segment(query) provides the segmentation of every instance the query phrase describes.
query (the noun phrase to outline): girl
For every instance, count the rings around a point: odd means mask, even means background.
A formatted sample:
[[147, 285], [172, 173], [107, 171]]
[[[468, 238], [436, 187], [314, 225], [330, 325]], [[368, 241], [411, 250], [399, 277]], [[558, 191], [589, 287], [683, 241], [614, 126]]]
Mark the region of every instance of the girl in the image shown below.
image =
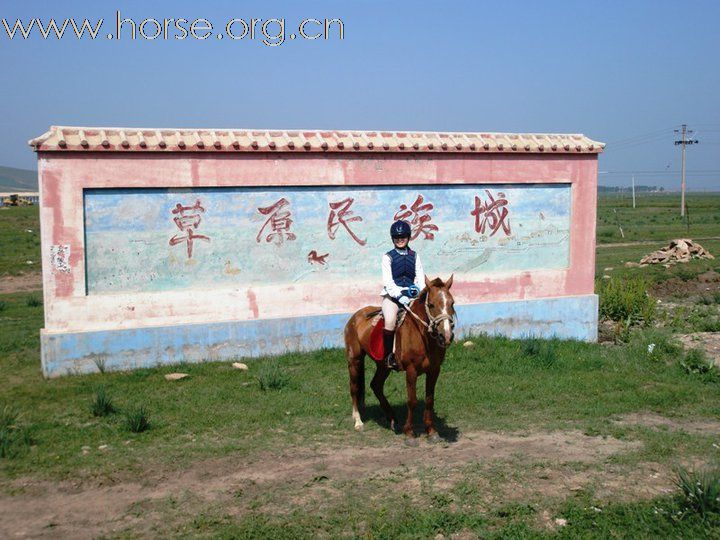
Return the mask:
[[383, 341], [385, 353], [385, 362], [387, 367], [396, 371], [400, 369], [393, 352], [396, 319], [400, 306], [407, 308], [412, 298], [416, 298], [425, 282], [425, 276], [418, 254], [408, 247], [411, 234], [411, 227], [407, 222], [400, 220], [392, 224], [390, 232], [394, 248], [382, 256], [382, 266], [383, 288], [381, 293], [383, 298], [381, 307], [384, 319]]

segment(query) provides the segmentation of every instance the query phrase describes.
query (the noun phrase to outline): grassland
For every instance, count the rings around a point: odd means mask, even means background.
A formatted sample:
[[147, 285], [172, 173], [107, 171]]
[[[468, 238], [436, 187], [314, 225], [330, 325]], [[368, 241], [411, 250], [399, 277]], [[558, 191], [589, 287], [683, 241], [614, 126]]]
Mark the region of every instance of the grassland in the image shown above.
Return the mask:
[[[555, 340], [542, 343], [476, 336], [470, 346], [452, 345], [438, 386], [436, 408], [443, 444], [408, 448], [385, 425], [374, 397], [368, 394], [365, 432], [352, 431], [345, 362], [340, 349], [281, 356], [278, 389], [263, 390], [259, 380], [272, 371], [273, 359], [248, 360], [249, 372], [233, 369], [229, 363], [214, 363], [46, 380], [40, 375], [38, 333], [44, 318], [37, 291], [0, 295], [0, 410], [13, 421], [0, 437], [9, 452], [0, 461], [0, 532], [29, 531], [39, 536], [305, 538], [351, 536], [374, 538], [495, 537], [499, 538], [558, 537], [720, 537], [720, 516], [693, 511], [674, 484], [676, 468], [714, 469], [720, 456], [720, 380], [713, 370], [703, 373], [686, 370], [688, 355], [673, 337], [676, 332], [689, 330], [667, 318], [650, 327], [636, 326], [618, 343], [592, 344]], [[719, 261], [698, 261], [672, 268], [624, 268], [624, 261], [635, 261], [670, 238], [688, 235], [669, 213], [659, 223], [650, 209], [622, 209], [633, 240], [658, 239], [658, 244], [598, 248], [598, 272], [624, 279], [645, 278], [651, 287], [677, 280], [690, 284], [708, 270], [720, 270]], [[0, 275], [19, 271], [24, 258], [38, 260], [37, 247], [26, 246], [25, 229], [37, 230], [37, 218], [30, 208], [0, 212], [2, 237], [19, 243], [25, 255], [2, 254]], [[720, 209], [720, 197], [690, 198], [690, 207], [704, 237], [720, 236], [711, 201]], [[141, 405], [146, 407], [151, 428], [138, 434], [128, 430], [126, 412]], [[399, 418], [404, 418], [404, 383], [396, 374], [385, 387]], [[92, 404], [101, 386], [117, 410], [103, 417], [93, 414]], [[715, 304], [702, 304], [699, 295], [685, 295], [676, 302], [688, 309], [720, 310]], [[616, 202], [600, 199], [599, 233], [613, 228], [603, 222]], [[190, 374], [187, 379], [169, 383], [163, 376], [173, 370]], [[652, 208], [671, 208], [671, 198], [657, 198]], [[701, 241], [712, 252], [720, 253], [720, 241]]]

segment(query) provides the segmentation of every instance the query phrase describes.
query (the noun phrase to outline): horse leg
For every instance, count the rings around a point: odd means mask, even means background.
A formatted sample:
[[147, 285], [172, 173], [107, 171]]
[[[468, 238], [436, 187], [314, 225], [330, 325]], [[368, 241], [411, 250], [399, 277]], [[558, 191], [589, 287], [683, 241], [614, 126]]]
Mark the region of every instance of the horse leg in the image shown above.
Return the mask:
[[361, 412], [364, 412], [365, 376], [364, 361], [365, 353], [361, 351], [358, 355], [354, 355], [352, 351], [348, 348], [347, 356], [352, 404], [353, 409], [352, 413], [355, 431], [363, 431], [363, 423], [361, 419]]
[[414, 438], [413, 425], [413, 411], [417, 404], [416, 388], [417, 378], [417, 374], [415, 368], [411, 364], [406, 371], [407, 407], [407, 418], [403, 430], [407, 438], [406, 441], [409, 444], [417, 444]]
[[434, 426], [434, 399], [435, 387], [439, 374], [439, 367], [438, 369], [431, 371], [426, 374], [425, 396], [425, 402], [424, 417], [423, 419], [426, 432], [430, 441], [435, 442], [440, 439]]
[[396, 427], [396, 422], [392, 408], [384, 394], [384, 384], [389, 375], [389, 370], [384, 364], [379, 363], [370, 385], [381, 406], [390, 425], [391, 430], [395, 431]]

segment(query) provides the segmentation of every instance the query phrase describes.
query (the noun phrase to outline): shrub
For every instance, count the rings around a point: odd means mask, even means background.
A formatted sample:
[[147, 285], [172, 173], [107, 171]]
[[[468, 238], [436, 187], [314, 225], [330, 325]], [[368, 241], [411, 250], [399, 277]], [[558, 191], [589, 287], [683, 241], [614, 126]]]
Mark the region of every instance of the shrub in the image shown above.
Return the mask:
[[149, 429], [150, 425], [146, 408], [143, 406], [128, 409], [125, 414], [126, 425], [129, 431], [136, 433], [140, 433]]
[[273, 390], [279, 390], [285, 387], [289, 382], [289, 377], [285, 370], [276, 359], [263, 363], [261, 366], [257, 376], [260, 387], [262, 391]]
[[681, 468], [677, 470], [676, 486], [681, 490], [684, 504], [686, 508], [694, 511], [700, 514], [703, 518], [712, 513], [720, 513], [720, 470], [716, 469], [701, 471], [691, 471]]
[[115, 413], [116, 409], [113, 404], [110, 396], [108, 395], [104, 386], [101, 386], [96, 389], [94, 399], [91, 405], [91, 411], [94, 416], [99, 417], [106, 416]]
[[630, 324], [643, 322], [647, 324], [655, 320], [656, 302], [647, 292], [647, 281], [637, 278], [613, 278], [609, 280], [598, 280], [596, 288], [600, 297], [600, 316], [616, 321], [629, 321]]

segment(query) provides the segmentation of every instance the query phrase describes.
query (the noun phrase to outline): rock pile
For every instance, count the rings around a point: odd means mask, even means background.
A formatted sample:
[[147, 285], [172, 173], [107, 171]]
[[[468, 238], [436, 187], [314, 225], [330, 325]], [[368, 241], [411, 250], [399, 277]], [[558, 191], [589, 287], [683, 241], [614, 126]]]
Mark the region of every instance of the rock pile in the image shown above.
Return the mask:
[[693, 259], [715, 259], [710, 253], [699, 244], [690, 239], [677, 239], [671, 241], [669, 245], [648, 255], [641, 259], [640, 266], [646, 266], [652, 264], [661, 264], [667, 267], [679, 262], [685, 263]]

